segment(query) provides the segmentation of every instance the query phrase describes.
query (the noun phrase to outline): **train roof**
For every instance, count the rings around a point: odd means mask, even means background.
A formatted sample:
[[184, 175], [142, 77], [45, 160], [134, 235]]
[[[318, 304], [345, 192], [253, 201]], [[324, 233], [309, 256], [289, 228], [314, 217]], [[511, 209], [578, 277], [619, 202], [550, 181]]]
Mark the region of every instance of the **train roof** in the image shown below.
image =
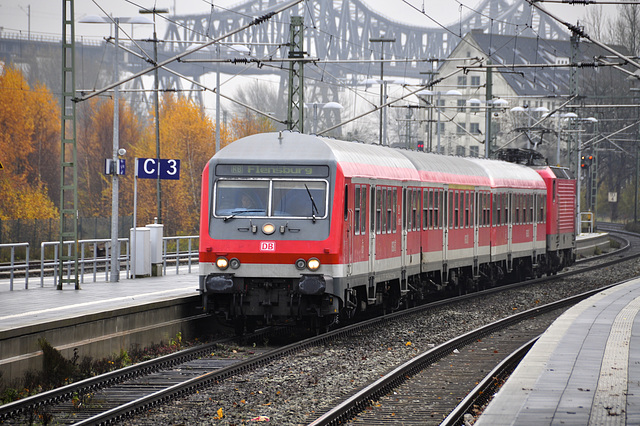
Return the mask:
[[293, 132], [285, 131], [252, 135], [231, 143], [215, 155], [214, 159], [220, 162], [231, 163], [240, 161], [245, 162], [249, 159], [258, 164], [282, 164], [284, 160], [302, 165], [336, 163], [346, 177], [367, 177], [371, 178], [444, 183], [449, 184], [500, 187], [539, 188], [544, 187], [544, 182], [537, 172], [525, 166], [499, 161], [465, 157], [457, 157], [398, 149], [372, 144], [345, 141]]
[[491, 181], [491, 187], [496, 188], [506, 187], [528, 189], [546, 189], [543, 178], [533, 169], [524, 165], [495, 160], [480, 158], [469, 158], [469, 160], [477, 164], [483, 168]]

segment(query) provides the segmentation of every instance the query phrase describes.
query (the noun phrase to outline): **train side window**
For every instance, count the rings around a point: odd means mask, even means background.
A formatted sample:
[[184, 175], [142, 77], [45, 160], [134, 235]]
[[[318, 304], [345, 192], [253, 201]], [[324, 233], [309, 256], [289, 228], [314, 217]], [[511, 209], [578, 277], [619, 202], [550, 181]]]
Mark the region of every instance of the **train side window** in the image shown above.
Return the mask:
[[438, 190], [437, 194], [434, 192], [434, 200], [437, 199], [437, 201], [435, 205], [437, 209], [434, 213], [434, 219], [439, 229], [443, 229], [444, 223], [444, 218], [445, 194], [445, 190]]
[[470, 210], [471, 204], [470, 193], [466, 190], [464, 194], [465, 200], [465, 227], [469, 227], [470, 223]]
[[379, 234], [381, 233], [382, 225], [381, 221], [382, 221], [381, 207], [382, 205], [382, 191], [379, 187], [376, 192], [376, 233]]
[[414, 195], [413, 200], [414, 205], [413, 208], [414, 226], [413, 230], [419, 230], [420, 228], [420, 223], [421, 215], [419, 214], [420, 206], [420, 200], [418, 196], [418, 189], [414, 189], [413, 191]]
[[511, 194], [503, 194], [503, 198], [504, 204], [503, 202], [504, 215], [503, 213], [504, 224], [508, 224], [509, 220], [509, 209], [511, 198]]
[[348, 192], [349, 194], [349, 189], [348, 185], [345, 185], [344, 192], [344, 220], [346, 221], [348, 218], [349, 204], [348, 206], [349, 201]]
[[429, 190], [429, 196], [428, 200], [429, 206], [429, 219], [428, 228], [430, 229], [437, 228], [437, 204], [438, 196], [437, 190]]
[[552, 202], [555, 203], [556, 199], [556, 180], [553, 180], [552, 189]]
[[530, 222], [534, 222], [534, 194], [530, 195], [529, 201], [530, 205], [529, 206]]
[[407, 221], [408, 217], [407, 216], [408, 212], [407, 199], [407, 189], [403, 187], [402, 194], [402, 199], [401, 203], [402, 211], [401, 217], [402, 215], [402, 229], [406, 231], [407, 225]]
[[384, 234], [387, 230], [386, 212], [387, 200], [387, 189], [383, 187], [382, 191], [381, 208], [381, 230], [380, 232]]
[[370, 224], [370, 232], [373, 234], [375, 231], [376, 208], [376, 199], [375, 194], [376, 190], [374, 186], [371, 186], [370, 190], [370, 194], [371, 194], [369, 202], [370, 202], [370, 218], [369, 216]]
[[423, 206], [422, 215], [422, 229], [428, 229], [429, 225], [428, 217], [429, 213], [428, 207], [429, 205], [429, 201], [428, 196], [429, 198], [429, 192], [427, 189], [423, 189], [422, 194], [422, 202]]
[[390, 224], [389, 228], [389, 232], [393, 231], [395, 234], [397, 230], [397, 188], [393, 188], [393, 198], [390, 200], [391, 204], [388, 209], [389, 222]]
[[356, 185], [355, 187], [354, 202], [354, 231], [355, 235], [360, 235], [360, 216], [361, 208], [360, 204], [361, 200], [361, 190], [360, 186]]

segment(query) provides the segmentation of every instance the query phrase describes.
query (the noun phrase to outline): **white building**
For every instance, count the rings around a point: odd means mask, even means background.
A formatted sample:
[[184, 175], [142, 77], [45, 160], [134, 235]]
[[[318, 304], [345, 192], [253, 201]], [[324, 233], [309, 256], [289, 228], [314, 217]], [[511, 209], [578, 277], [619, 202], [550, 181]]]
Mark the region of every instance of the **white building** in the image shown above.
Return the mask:
[[[572, 51], [570, 40], [554, 40], [486, 34], [480, 29], [467, 34], [433, 76], [433, 80], [445, 79], [420, 96], [424, 123], [419, 138], [424, 140], [425, 150], [436, 151], [439, 139], [442, 153], [450, 155], [485, 156], [487, 68], [474, 66], [487, 65], [487, 58], [495, 65], [509, 65], [492, 69], [491, 106], [492, 152], [502, 147], [515, 148], [541, 147], [554, 152], [558, 144], [556, 131], [559, 121], [554, 117], [547, 118], [533, 127], [542, 117], [568, 101], [571, 92], [570, 85], [571, 72], [568, 66], [571, 62]], [[610, 55], [606, 51], [591, 43], [579, 42], [575, 62], [594, 63], [594, 57]], [[586, 67], [575, 73], [579, 94], [597, 76], [598, 68]], [[532, 64], [543, 64], [547, 67], [521, 67]]]

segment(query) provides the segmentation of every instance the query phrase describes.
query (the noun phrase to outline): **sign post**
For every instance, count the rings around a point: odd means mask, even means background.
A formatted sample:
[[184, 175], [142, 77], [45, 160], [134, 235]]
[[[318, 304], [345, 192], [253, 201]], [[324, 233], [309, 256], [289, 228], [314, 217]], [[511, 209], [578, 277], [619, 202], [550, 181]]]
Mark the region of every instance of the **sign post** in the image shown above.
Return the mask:
[[133, 228], [131, 256], [132, 261], [131, 270], [131, 277], [135, 279], [136, 275], [136, 252], [137, 248], [136, 244], [137, 212], [137, 178], [150, 179], [158, 179], [179, 180], [180, 174], [180, 160], [170, 159], [139, 158], [135, 158], [134, 187]]

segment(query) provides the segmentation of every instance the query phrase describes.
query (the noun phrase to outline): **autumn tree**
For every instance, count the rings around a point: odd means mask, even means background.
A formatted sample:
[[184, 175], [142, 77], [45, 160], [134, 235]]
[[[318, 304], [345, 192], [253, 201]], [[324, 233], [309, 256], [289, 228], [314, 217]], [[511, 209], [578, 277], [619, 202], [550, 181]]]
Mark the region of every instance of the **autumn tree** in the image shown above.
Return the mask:
[[[113, 101], [93, 98], [79, 106], [78, 113], [77, 135], [78, 141], [78, 199], [80, 215], [85, 217], [96, 216], [101, 217], [110, 216], [111, 209], [112, 177], [103, 173], [105, 159], [112, 158], [113, 152]], [[121, 99], [119, 107], [119, 146], [128, 150], [144, 135], [144, 126], [125, 102]], [[131, 188], [124, 187], [119, 190], [126, 196], [127, 191], [132, 192]], [[131, 213], [123, 213], [122, 209], [120, 215]]]
[[51, 93], [43, 86], [38, 84], [35, 89], [31, 89], [20, 71], [12, 67], [6, 67], [0, 71], [0, 161], [4, 167], [0, 174], [0, 219], [15, 219], [52, 218], [57, 216], [57, 209], [48, 195], [47, 182], [53, 182], [55, 177], [54, 167], [51, 163], [58, 164], [59, 138], [59, 109]]
[[[181, 160], [179, 180], [163, 180], [161, 196], [165, 234], [177, 235], [197, 233], [199, 221], [201, 176], [205, 165], [215, 152], [215, 128], [213, 122], [197, 104], [187, 98], [167, 93], [161, 100], [160, 111], [160, 146], [161, 158]], [[156, 215], [156, 184], [155, 180], [138, 179], [138, 224], [150, 223]], [[149, 126], [142, 140], [131, 149], [134, 156], [141, 158], [155, 158], [156, 152], [155, 131], [153, 126]], [[228, 137], [225, 127], [221, 127], [222, 146], [226, 144]], [[132, 205], [127, 200], [127, 205]]]

